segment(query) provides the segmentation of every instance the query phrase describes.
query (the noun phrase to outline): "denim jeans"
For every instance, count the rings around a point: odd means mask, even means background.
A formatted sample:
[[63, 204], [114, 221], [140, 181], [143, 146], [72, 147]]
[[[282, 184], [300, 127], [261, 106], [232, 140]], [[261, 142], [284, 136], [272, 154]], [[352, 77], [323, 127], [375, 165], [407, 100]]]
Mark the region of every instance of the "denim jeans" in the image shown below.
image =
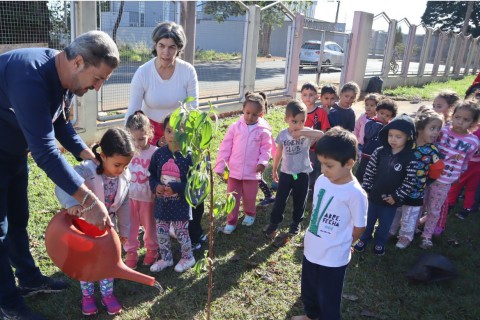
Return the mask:
[[29, 249], [29, 239], [27, 231], [27, 227], [29, 218], [28, 199], [28, 177], [27, 156], [19, 158], [17, 162], [13, 163], [0, 163], [0, 279], [0, 307], [10, 309], [24, 303], [15, 283], [15, 279], [12, 267], [16, 268], [15, 275], [18, 279], [21, 286], [32, 286], [40, 284], [41, 278], [40, 270], [36, 266]]
[[[366, 244], [373, 238], [375, 239], [375, 245], [385, 246], [388, 238], [388, 234], [392, 223], [396, 213], [397, 207], [394, 207], [386, 205], [385, 206], [374, 203], [369, 200], [368, 205], [367, 224], [366, 228], [364, 232], [360, 238], [360, 240]], [[378, 225], [373, 236], [373, 233], [377, 219], [378, 219]]]

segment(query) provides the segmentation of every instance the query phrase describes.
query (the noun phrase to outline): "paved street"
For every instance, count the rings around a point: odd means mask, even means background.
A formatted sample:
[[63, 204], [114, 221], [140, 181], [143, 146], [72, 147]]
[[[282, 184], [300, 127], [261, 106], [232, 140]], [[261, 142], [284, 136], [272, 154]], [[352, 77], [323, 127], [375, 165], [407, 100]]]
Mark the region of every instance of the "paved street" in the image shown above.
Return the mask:
[[[200, 96], [203, 101], [211, 100], [213, 102], [218, 101], [217, 96], [226, 96], [231, 99], [238, 97], [239, 92], [241, 60], [234, 60], [226, 62], [217, 62], [196, 64], [195, 67], [199, 78]], [[130, 82], [136, 69], [141, 64], [137, 63], [128, 63], [120, 66], [106, 83], [99, 95], [99, 103], [101, 110], [107, 111], [127, 108], [130, 89]], [[282, 90], [286, 87], [285, 70], [285, 59], [280, 58], [276, 58], [268, 61], [257, 62], [255, 91], [266, 91], [267, 93], [271, 91]], [[340, 79], [340, 69], [333, 69], [321, 73], [320, 81], [323, 82], [338, 84]], [[300, 70], [299, 79], [299, 86], [308, 81], [316, 82], [316, 73], [315, 68], [304, 68]], [[366, 74], [375, 75], [379, 75], [382, 65], [382, 60], [376, 59], [369, 59], [367, 63]], [[409, 69], [409, 74], [415, 74], [418, 69], [418, 63], [411, 62]], [[425, 74], [431, 72], [433, 65], [428, 63], [425, 68]], [[444, 68], [443, 64], [438, 71], [442, 72]]]

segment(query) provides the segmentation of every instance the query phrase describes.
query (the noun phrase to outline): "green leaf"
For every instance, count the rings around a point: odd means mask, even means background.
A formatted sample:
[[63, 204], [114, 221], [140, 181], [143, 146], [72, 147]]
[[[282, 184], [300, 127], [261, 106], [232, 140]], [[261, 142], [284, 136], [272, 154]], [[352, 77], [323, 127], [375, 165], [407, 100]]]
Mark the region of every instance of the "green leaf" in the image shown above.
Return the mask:
[[206, 259], [205, 258], [201, 258], [203, 259], [198, 260], [195, 264], [193, 268], [197, 277], [199, 276], [204, 268], [206, 263]]
[[209, 121], [207, 121], [203, 123], [201, 133], [202, 139], [201, 137], [200, 147], [201, 149], [205, 149], [209, 147], [211, 141], [212, 141], [213, 136], [213, 132], [212, 123]]
[[182, 109], [183, 108], [179, 107], [171, 114], [169, 122], [171, 127], [176, 131], [174, 132], [179, 132], [181, 122], [183, 118], [184, 112], [183, 114]]
[[225, 214], [229, 214], [234, 208], [236, 204], [236, 200], [233, 194], [232, 193], [228, 193], [227, 196], [225, 203], [222, 209]]
[[194, 97], [188, 96], [190, 97], [185, 98], [185, 101], [184, 99], [183, 104], [186, 104], [192, 102], [196, 100]]

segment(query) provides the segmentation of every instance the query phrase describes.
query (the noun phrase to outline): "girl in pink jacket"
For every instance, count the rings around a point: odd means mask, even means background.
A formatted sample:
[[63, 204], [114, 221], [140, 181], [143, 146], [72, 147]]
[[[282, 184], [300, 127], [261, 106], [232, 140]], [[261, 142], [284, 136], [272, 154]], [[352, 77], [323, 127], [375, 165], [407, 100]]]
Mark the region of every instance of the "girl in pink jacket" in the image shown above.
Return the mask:
[[[224, 234], [231, 234], [236, 228], [238, 220], [240, 199], [242, 198], [243, 208], [245, 215], [242, 225], [250, 226], [254, 223], [256, 212], [256, 197], [258, 189], [258, 180], [268, 164], [271, 155], [272, 143], [272, 137], [271, 128], [267, 121], [262, 118], [265, 111], [265, 95], [248, 92], [245, 95], [245, 101], [243, 105], [243, 114], [238, 121], [230, 126], [221, 144], [215, 166], [215, 172], [227, 180], [227, 192], [235, 192], [236, 204], [234, 209], [228, 216], [227, 223], [223, 229]], [[229, 171], [228, 178], [223, 175], [227, 164]]]

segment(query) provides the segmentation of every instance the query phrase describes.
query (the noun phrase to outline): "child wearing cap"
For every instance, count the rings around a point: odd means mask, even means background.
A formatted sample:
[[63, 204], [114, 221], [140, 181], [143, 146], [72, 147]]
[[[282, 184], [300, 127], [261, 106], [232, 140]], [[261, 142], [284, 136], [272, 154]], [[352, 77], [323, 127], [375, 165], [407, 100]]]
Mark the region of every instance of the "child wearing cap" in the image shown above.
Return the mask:
[[152, 192], [155, 196], [154, 213], [156, 224], [157, 236], [161, 258], [151, 266], [150, 271], [155, 272], [161, 271], [169, 267], [173, 266], [173, 259], [169, 231], [170, 225], [172, 225], [177, 239], [181, 246], [181, 258], [175, 267], [175, 271], [182, 272], [192, 267], [195, 263], [188, 230], [189, 221], [192, 217], [192, 213], [191, 208], [185, 198], [184, 191], [186, 186], [188, 169], [193, 165], [190, 154], [185, 157], [179, 152], [179, 146], [175, 139], [173, 130], [169, 123], [170, 118], [168, 115], [164, 121], [164, 126], [165, 130], [164, 134], [167, 145], [160, 148], [153, 154], [150, 164], [149, 169], [150, 174], [149, 181]]

